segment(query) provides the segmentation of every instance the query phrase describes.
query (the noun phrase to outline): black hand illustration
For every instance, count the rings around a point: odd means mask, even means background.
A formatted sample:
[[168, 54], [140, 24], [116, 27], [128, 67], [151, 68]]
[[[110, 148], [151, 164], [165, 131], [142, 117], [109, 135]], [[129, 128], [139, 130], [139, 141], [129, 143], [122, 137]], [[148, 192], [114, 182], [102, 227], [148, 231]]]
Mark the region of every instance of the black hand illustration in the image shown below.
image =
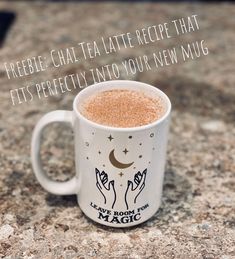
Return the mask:
[[[147, 173], [147, 169], [145, 169], [141, 174], [140, 170], [139, 172], [135, 174], [134, 179], [134, 181], [130, 181], [128, 180], [126, 193], [125, 194], [125, 201], [127, 209], [129, 209], [130, 205], [133, 206], [136, 202], [136, 200], [140, 193], [141, 193], [145, 186], [146, 175]], [[134, 186], [135, 184], [135, 188]]]
[[114, 180], [108, 182], [108, 175], [104, 171], [100, 172], [97, 168], [95, 169], [96, 175], [96, 185], [99, 190], [100, 191], [104, 198], [104, 204], [108, 205], [106, 206], [111, 206], [111, 208], [113, 208], [116, 201], [116, 193], [114, 185]]

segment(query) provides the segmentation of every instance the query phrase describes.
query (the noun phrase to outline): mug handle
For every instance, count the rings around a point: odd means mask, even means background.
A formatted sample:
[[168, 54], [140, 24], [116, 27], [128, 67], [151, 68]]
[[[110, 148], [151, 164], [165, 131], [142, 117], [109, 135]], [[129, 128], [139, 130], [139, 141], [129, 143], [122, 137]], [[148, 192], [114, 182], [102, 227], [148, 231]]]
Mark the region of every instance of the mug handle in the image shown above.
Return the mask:
[[35, 127], [33, 132], [31, 144], [31, 156], [33, 169], [36, 177], [39, 182], [44, 189], [51, 193], [58, 195], [67, 195], [76, 194], [78, 191], [78, 187], [77, 180], [75, 176], [71, 179], [67, 181], [63, 182], [55, 181], [50, 179], [43, 169], [42, 166], [40, 154], [40, 147], [43, 128], [50, 124], [54, 122], [58, 122], [69, 123], [73, 129], [73, 112], [71, 111], [56, 110], [48, 113], [41, 118]]

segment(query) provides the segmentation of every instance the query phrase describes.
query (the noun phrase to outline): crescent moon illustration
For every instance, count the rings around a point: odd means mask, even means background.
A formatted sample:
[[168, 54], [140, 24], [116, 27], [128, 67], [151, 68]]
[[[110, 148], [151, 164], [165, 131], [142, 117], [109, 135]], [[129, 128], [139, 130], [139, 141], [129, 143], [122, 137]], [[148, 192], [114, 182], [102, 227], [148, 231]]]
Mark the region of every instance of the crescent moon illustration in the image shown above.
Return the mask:
[[111, 163], [114, 167], [122, 169], [130, 167], [134, 162], [128, 163], [127, 164], [119, 162], [115, 157], [114, 153], [114, 149], [110, 152], [109, 157], [109, 159]]

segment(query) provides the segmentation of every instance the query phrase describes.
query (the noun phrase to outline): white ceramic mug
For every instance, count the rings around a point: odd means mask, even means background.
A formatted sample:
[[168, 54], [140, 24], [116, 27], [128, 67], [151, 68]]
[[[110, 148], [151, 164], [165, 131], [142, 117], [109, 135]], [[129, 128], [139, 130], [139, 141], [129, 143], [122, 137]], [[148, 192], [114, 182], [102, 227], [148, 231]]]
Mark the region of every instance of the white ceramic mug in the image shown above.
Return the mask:
[[[128, 227], [141, 223], [145, 221], [155, 214], [161, 204], [161, 200], [168, 133], [170, 117], [171, 105], [169, 98], [161, 91], [155, 87], [139, 82], [123, 80], [108, 81], [92, 85], [81, 91], [75, 98], [73, 104], [73, 111], [65, 111], [59, 110], [51, 112], [43, 116], [37, 124], [34, 130], [32, 138], [31, 151], [32, 163], [35, 174], [40, 184], [49, 192], [59, 195], [65, 195], [76, 194], [79, 206], [86, 215], [93, 220], [104, 225], [115, 227]], [[85, 99], [96, 92], [113, 89], [124, 89], [122, 88], [142, 91], [153, 96], [161, 97], [166, 112], [162, 118], [150, 124], [138, 127], [126, 128], [109, 127], [95, 123], [85, 118], [78, 110], [78, 105]], [[69, 123], [74, 131], [75, 139], [75, 152], [76, 174], [71, 180], [64, 182], [59, 182], [51, 180], [42, 169], [40, 154], [40, 146], [42, 130], [47, 125], [54, 122], [62, 122]]]

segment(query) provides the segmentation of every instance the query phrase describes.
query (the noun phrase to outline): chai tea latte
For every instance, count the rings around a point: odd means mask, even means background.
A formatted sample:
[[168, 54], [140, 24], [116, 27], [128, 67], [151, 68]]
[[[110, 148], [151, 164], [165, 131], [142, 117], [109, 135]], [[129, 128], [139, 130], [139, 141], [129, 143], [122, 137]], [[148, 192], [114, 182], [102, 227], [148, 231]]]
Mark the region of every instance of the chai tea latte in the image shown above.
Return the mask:
[[122, 128], [143, 126], [151, 123], [159, 119], [163, 116], [165, 112], [165, 108], [163, 104], [163, 100], [159, 97], [153, 97], [147, 94], [137, 90], [119, 89], [113, 89], [100, 92], [94, 94], [85, 99], [81, 105], [79, 105], [79, 110], [83, 116], [92, 121], [99, 124], [114, 127], [122, 127]]

